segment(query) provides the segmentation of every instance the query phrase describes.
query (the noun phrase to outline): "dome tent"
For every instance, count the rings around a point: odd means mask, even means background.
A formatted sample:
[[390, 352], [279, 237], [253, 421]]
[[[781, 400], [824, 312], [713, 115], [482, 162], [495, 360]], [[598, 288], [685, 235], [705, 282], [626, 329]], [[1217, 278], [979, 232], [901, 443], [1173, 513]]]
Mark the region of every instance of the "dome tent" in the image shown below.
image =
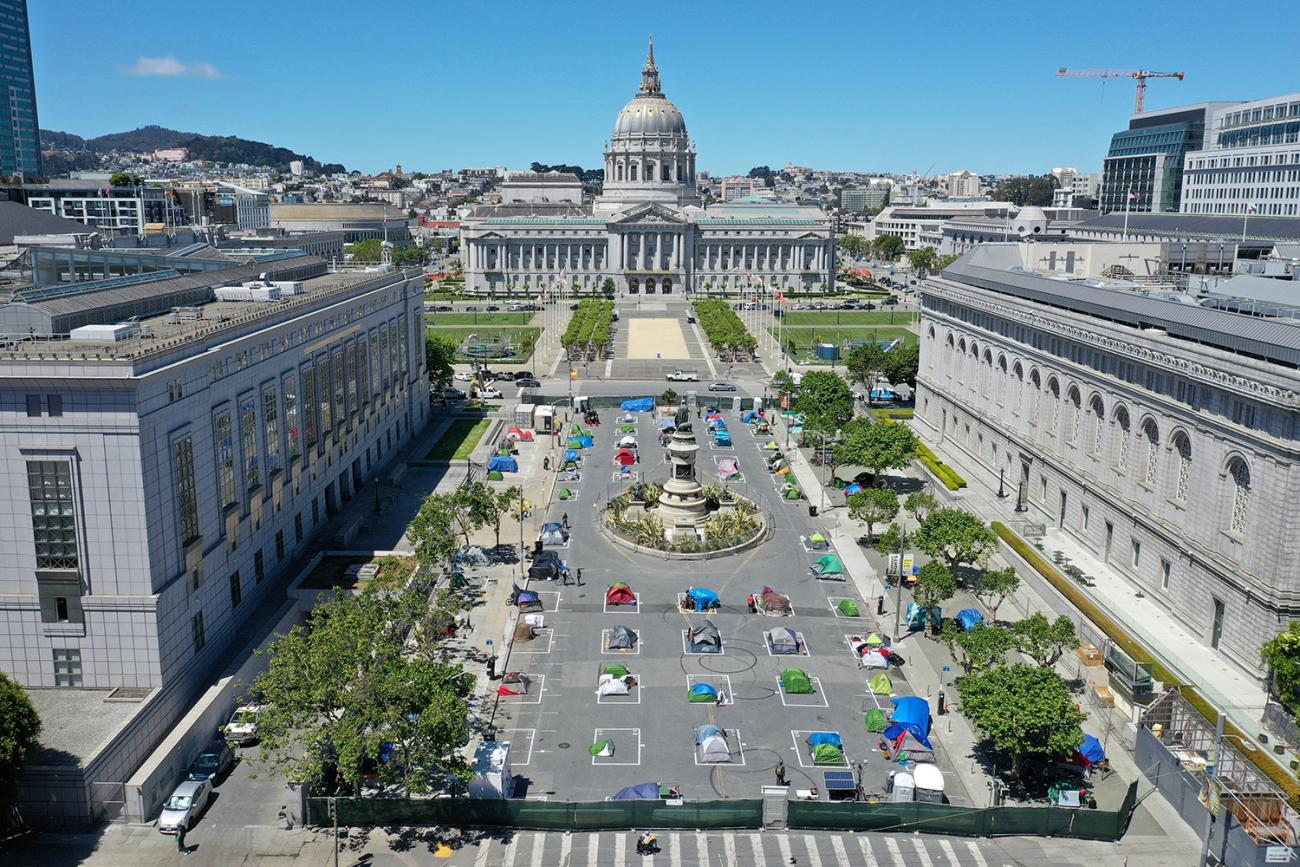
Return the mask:
[[811, 748], [812, 759], [815, 765], [841, 765], [845, 764], [842, 741], [839, 735], [833, 732], [814, 732], [809, 735], [807, 741]]
[[621, 582], [617, 582], [608, 588], [606, 594], [606, 603], [612, 605], [635, 605], [637, 601], [635, 594], [627, 583]]
[[612, 739], [604, 739], [597, 741], [588, 748], [589, 754], [594, 757], [609, 757], [614, 755], [614, 743]]
[[819, 577], [844, 579], [845, 569], [842, 560], [835, 553], [828, 553], [821, 556], [812, 567], [812, 571]]
[[601, 670], [601, 675], [608, 675], [616, 677], [624, 677], [628, 675], [629, 671], [626, 666], [621, 663], [610, 663], [603, 666]]
[[785, 670], [781, 676], [782, 686], [786, 694], [812, 694], [814, 690], [811, 680], [804, 670], [792, 667]]
[[688, 636], [691, 653], [719, 653], [723, 650], [720, 634], [716, 626], [711, 620], [705, 619], [691, 629]]
[[608, 650], [629, 651], [635, 648], [637, 641], [637, 636], [634, 630], [624, 625], [617, 625], [610, 630], [607, 646]]
[[882, 672], [879, 672], [871, 677], [868, 682], [869, 691], [876, 695], [891, 695], [893, 690], [892, 682], [888, 675]]
[[719, 692], [716, 687], [709, 684], [697, 683], [691, 686], [688, 692], [688, 702], [693, 703], [717, 703], [719, 696]]
[[708, 724], [700, 727], [696, 730], [697, 758], [701, 764], [710, 764], [730, 762], [731, 758], [730, 750], [724, 730], [715, 725]]
[[540, 535], [540, 539], [544, 545], [560, 545], [565, 544], [568, 540], [568, 534], [562, 523], [556, 522], [549, 522], [543, 525]]
[[844, 598], [839, 602], [837, 607], [841, 614], [847, 617], [861, 617], [859, 608], [855, 600], [848, 598]]
[[621, 789], [612, 796], [611, 800], [617, 801], [626, 800], [660, 800], [660, 788], [658, 782], [646, 782]]
[[788, 627], [777, 627], [768, 631], [765, 635], [768, 645], [774, 655], [799, 655], [802, 649], [795, 631]]

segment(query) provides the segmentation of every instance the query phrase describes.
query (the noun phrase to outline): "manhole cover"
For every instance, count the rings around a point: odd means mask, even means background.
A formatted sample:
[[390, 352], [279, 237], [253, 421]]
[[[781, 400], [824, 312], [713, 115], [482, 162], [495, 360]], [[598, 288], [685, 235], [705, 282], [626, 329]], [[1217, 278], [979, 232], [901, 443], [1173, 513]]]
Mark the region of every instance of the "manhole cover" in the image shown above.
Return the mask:
[[557, 745], [559, 749], [567, 749], [571, 747], [571, 744], [567, 742], [561, 742]]

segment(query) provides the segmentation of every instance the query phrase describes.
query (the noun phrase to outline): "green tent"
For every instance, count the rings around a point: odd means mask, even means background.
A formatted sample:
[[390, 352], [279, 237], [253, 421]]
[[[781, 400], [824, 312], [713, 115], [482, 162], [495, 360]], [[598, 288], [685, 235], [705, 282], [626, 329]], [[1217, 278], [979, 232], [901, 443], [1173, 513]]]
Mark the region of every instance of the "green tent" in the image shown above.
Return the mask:
[[843, 749], [832, 744], [820, 744], [812, 748], [812, 757], [815, 765], [844, 765], [845, 761]]
[[884, 644], [883, 639], [878, 634], [873, 632], [866, 638], [865, 643], [873, 647], [878, 647]]
[[840, 613], [847, 617], [860, 617], [860, 612], [859, 607], [853, 599], [846, 598], [841, 600], [838, 606]]
[[594, 757], [606, 757], [614, 755], [614, 745], [611, 739], [603, 739], [591, 745], [588, 749], [589, 754]]
[[782, 683], [784, 690], [787, 694], [810, 694], [814, 692], [810, 677], [801, 669], [792, 667], [786, 669], [781, 676]]
[[567, 488], [563, 488], [559, 491], [558, 498], [560, 500], [568, 500], [572, 498], [573, 494], [571, 490]]
[[583, 449], [582, 438], [574, 436], [575, 437], [569, 437], [566, 444], [568, 449]]
[[883, 710], [877, 708], [873, 708], [865, 713], [865, 724], [867, 731], [875, 733], [883, 733], [890, 723]]
[[622, 424], [619, 429], [619, 433], [624, 434], [634, 434], [636, 430], [636, 426], [632, 424]]
[[775, 440], [768, 442], [764, 447], [764, 449], [769, 450], [777, 450], [778, 446]]
[[813, 568], [816, 573], [820, 575], [843, 575], [845, 572], [844, 566], [839, 556], [833, 553], [828, 553], [819, 558]]
[[787, 489], [784, 496], [786, 500], [796, 500], [800, 499], [802, 495], [801, 492], [798, 488], [792, 487]]
[[582, 434], [582, 430], [579, 424], [573, 423], [569, 431], [570, 435], [577, 436]]
[[812, 544], [829, 544], [824, 534], [819, 531], [813, 533], [809, 538], [809, 542]]
[[880, 672], [871, 677], [868, 682], [868, 687], [873, 694], [880, 695], [888, 695], [892, 694], [892, 682], [887, 674]]
[[493, 470], [488, 472], [487, 479], [493, 481], [500, 481], [504, 479], [503, 473], [497, 470]]
[[624, 665], [620, 663], [611, 663], [604, 666], [601, 670], [601, 674], [607, 674], [617, 678], [621, 678], [627, 676], [629, 672], [628, 668]]

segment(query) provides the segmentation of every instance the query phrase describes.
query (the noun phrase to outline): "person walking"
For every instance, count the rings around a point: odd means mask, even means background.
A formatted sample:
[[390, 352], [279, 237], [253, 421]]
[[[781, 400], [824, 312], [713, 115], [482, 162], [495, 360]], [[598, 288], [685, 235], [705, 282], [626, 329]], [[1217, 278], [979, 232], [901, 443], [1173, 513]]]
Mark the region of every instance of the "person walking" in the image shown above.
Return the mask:
[[786, 770], [783, 760], [779, 760], [775, 770], [777, 785], [782, 786], [786, 786]]
[[186, 834], [186, 827], [184, 821], [177, 824], [175, 835], [175, 840], [178, 853], [191, 854], [185, 840]]

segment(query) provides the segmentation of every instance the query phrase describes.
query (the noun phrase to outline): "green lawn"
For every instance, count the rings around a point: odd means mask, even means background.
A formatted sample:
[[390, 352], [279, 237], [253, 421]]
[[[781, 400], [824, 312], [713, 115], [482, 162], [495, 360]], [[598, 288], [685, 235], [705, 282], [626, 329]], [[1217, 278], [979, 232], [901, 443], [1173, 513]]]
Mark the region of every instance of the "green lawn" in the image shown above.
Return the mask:
[[[435, 327], [430, 326], [426, 329], [427, 333], [451, 340], [459, 346], [472, 334], [477, 335], [474, 342], [489, 346], [505, 342], [513, 345], [515, 352], [512, 356], [489, 358], [501, 362], [525, 360], [529, 355], [517, 355], [525, 334], [532, 334], [532, 343], [534, 347], [543, 329], [539, 327], [477, 327], [469, 326]], [[470, 360], [467, 355], [458, 360]]]
[[886, 311], [795, 311], [784, 314], [783, 321], [790, 326], [833, 325], [876, 325], [905, 324], [915, 315], [904, 311], [893, 313]]
[[[871, 340], [882, 341], [900, 339], [907, 343], [916, 343], [919, 337], [904, 326], [833, 326], [815, 327], [811, 326], [784, 328], [778, 334], [783, 347], [788, 340], [794, 340], [797, 345], [795, 353], [796, 360], [801, 363], [826, 363], [815, 356], [813, 346], [814, 342], [829, 342], [841, 345], [841, 360], [848, 356], [845, 342], [863, 342]], [[775, 339], [779, 332], [774, 328], [768, 329]]]
[[465, 419], [454, 420], [448, 428], [425, 456], [425, 460], [467, 460], [490, 425], [492, 420], [484, 418], [479, 420]]
[[535, 315], [533, 312], [453, 313], [440, 312], [438, 313], [426, 313], [426, 323], [430, 326], [492, 325], [527, 326]]

